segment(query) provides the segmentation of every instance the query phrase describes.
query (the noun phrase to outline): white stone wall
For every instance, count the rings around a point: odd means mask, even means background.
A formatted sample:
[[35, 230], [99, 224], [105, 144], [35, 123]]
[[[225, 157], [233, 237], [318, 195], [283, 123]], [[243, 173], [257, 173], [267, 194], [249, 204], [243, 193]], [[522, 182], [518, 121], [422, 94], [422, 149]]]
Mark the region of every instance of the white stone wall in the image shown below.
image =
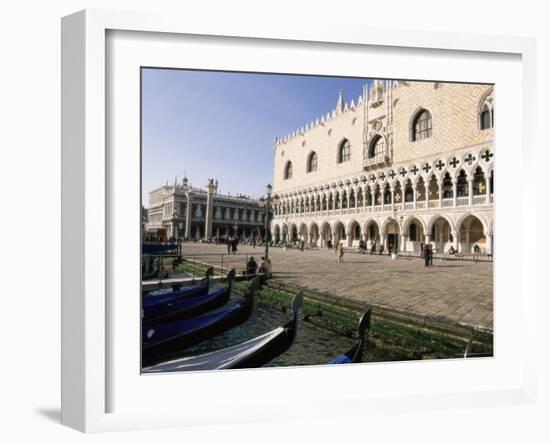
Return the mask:
[[[331, 117], [307, 129], [275, 141], [274, 192], [281, 198], [273, 225], [274, 231], [295, 228], [298, 234], [322, 246], [326, 230], [336, 241], [342, 234], [342, 224], [346, 232], [346, 246], [357, 245], [360, 238], [349, 237], [353, 225], [359, 223], [363, 239], [368, 224], [374, 221], [382, 234], [396, 233], [400, 235], [399, 250], [415, 252], [419, 245], [408, 239], [410, 222], [414, 222], [423, 230], [424, 240], [430, 240], [439, 251], [444, 251], [451, 246], [469, 254], [472, 243], [467, 240], [476, 236], [475, 232], [461, 232], [464, 219], [480, 221], [484, 237], [476, 243], [486, 251], [492, 253], [493, 197], [489, 190], [489, 183], [494, 164], [493, 129], [480, 129], [480, 112], [483, 102], [493, 107], [492, 86], [425, 82], [407, 82], [375, 81], [362, 103], [351, 106], [339, 102]], [[432, 118], [432, 136], [422, 140], [413, 141], [411, 133], [414, 117], [423, 109], [429, 110]], [[451, 242], [429, 237], [434, 219], [446, 220], [445, 235], [454, 237]], [[352, 147], [350, 162], [341, 164], [337, 163], [338, 143], [343, 138], [349, 139]], [[386, 142], [385, 154], [373, 159], [368, 156], [369, 143], [377, 136], [382, 136]], [[318, 172], [307, 173], [307, 155], [314, 149], [319, 154]], [[367, 204], [366, 195], [376, 196], [376, 189], [389, 189], [391, 201], [380, 203], [379, 199]], [[474, 192], [476, 170], [482, 171], [485, 180], [483, 192]], [[467, 196], [458, 194], [459, 176], [462, 170], [466, 177]], [[324, 198], [338, 200], [340, 205], [323, 209], [318, 203]], [[446, 197], [442, 187], [447, 174], [451, 183], [452, 197]], [[293, 161], [293, 176], [285, 181], [284, 172], [288, 160]], [[437, 182], [436, 189], [426, 201], [427, 184], [432, 178]], [[408, 184], [413, 190], [413, 200], [405, 202], [404, 191]], [[364, 199], [363, 204], [354, 204], [350, 194], [356, 197], [360, 192]]]

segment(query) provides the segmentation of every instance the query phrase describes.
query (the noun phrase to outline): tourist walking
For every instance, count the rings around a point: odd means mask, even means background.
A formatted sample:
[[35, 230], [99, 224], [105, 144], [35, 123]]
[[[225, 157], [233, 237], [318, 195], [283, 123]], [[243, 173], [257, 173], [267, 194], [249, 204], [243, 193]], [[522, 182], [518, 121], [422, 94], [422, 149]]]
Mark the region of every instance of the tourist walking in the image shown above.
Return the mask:
[[301, 252], [305, 252], [304, 251], [305, 242], [303, 238], [301, 238], [300, 241], [299, 245], [299, 249]]
[[428, 244], [430, 245], [427, 245], [427, 251], [429, 263], [430, 266], [433, 266], [433, 248], [432, 244]]
[[359, 252], [360, 254], [364, 254], [366, 253], [366, 249], [364, 240], [362, 238], [359, 242]]
[[231, 253], [232, 239], [231, 237], [227, 236], [226, 239], [227, 249], [227, 253], [229, 254]]
[[342, 263], [343, 261], [344, 251], [343, 247], [341, 243], [339, 243], [336, 247], [336, 252], [338, 259], [339, 263]]

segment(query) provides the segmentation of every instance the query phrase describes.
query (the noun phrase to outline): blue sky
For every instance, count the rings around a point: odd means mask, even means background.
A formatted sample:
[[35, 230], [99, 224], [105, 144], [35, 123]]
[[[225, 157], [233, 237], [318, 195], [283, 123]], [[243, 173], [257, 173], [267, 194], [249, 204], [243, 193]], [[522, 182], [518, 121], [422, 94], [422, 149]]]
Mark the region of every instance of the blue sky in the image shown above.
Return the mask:
[[185, 172], [194, 186], [205, 186], [208, 178], [216, 178], [220, 183], [222, 193], [243, 193], [258, 197], [264, 193], [266, 184], [272, 182], [273, 166], [273, 137], [283, 136], [332, 110], [336, 104], [339, 90], [343, 91], [346, 101], [357, 100], [367, 80], [346, 78], [176, 70], [149, 68], [142, 70], [142, 110], [143, 202], [146, 206], [149, 190], [168, 181], [172, 184], [176, 175], [180, 182]]

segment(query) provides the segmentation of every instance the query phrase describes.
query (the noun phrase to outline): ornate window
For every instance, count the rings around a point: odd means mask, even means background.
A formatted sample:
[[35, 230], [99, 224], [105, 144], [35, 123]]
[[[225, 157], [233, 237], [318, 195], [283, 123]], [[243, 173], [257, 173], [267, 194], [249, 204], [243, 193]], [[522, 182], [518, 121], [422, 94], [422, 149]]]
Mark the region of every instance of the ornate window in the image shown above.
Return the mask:
[[449, 173], [446, 173], [443, 179], [442, 186], [443, 194], [443, 198], [453, 198], [453, 184], [452, 179]]
[[461, 170], [456, 180], [457, 192], [457, 197], [463, 197], [468, 196], [469, 192], [469, 188], [467, 176], [464, 170]]
[[428, 110], [421, 110], [416, 116], [413, 122], [412, 129], [412, 141], [416, 141], [431, 137], [432, 135], [432, 116]]
[[385, 149], [385, 141], [383, 137], [379, 135], [371, 142], [368, 153], [368, 158], [374, 158], [380, 155], [384, 155]]
[[338, 163], [342, 163], [345, 162], [350, 161], [351, 157], [351, 150], [350, 143], [348, 139], [344, 139], [340, 144], [339, 146], [338, 153]]
[[481, 111], [479, 116], [480, 124], [480, 129], [483, 130], [488, 129], [493, 127], [493, 118], [494, 114], [492, 109], [490, 109], [488, 105], [484, 104]]
[[317, 171], [318, 167], [318, 157], [316, 153], [317, 152], [312, 152], [308, 158], [307, 169], [307, 173]]
[[485, 175], [481, 167], [477, 167], [474, 173], [473, 178], [473, 195], [481, 195], [486, 194], [487, 189], [486, 188], [486, 184]]
[[292, 178], [293, 174], [293, 169], [292, 162], [288, 161], [286, 165], [284, 175], [284, 179], [288, 179]]

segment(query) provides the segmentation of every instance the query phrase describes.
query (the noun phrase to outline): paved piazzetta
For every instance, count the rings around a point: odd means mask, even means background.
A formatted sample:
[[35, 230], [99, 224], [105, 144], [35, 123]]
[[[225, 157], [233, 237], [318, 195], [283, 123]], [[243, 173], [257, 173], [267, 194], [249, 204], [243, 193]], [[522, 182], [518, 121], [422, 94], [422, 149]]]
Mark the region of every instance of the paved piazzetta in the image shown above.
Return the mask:
[[[292, 285], [351, 299], [400, 311], [407, 311], [418, 315], [439, 317], [462, 324], [493, 329], [493, 263], [434, 259], [433, 267], [425, 267], [423, 259], [402, 256], [395, 260], [386, 255], [361, 255], [355, 250], [346, 251], [343, 262], [339, 264], [333, 249], [306, 249], [303, 253], [296, 249], [286, 249], [272, 247], [268, 253], [272, 262], [273, 280]], [[184, 243], [182, 252], [188, 257], [219, 266], [223, 258], [224, 267], [234, 266], [242, 270], [251, 255], [259, 263], [265, 248], [239, 244], [238, 255], [227, 255], [227, 245]]]

